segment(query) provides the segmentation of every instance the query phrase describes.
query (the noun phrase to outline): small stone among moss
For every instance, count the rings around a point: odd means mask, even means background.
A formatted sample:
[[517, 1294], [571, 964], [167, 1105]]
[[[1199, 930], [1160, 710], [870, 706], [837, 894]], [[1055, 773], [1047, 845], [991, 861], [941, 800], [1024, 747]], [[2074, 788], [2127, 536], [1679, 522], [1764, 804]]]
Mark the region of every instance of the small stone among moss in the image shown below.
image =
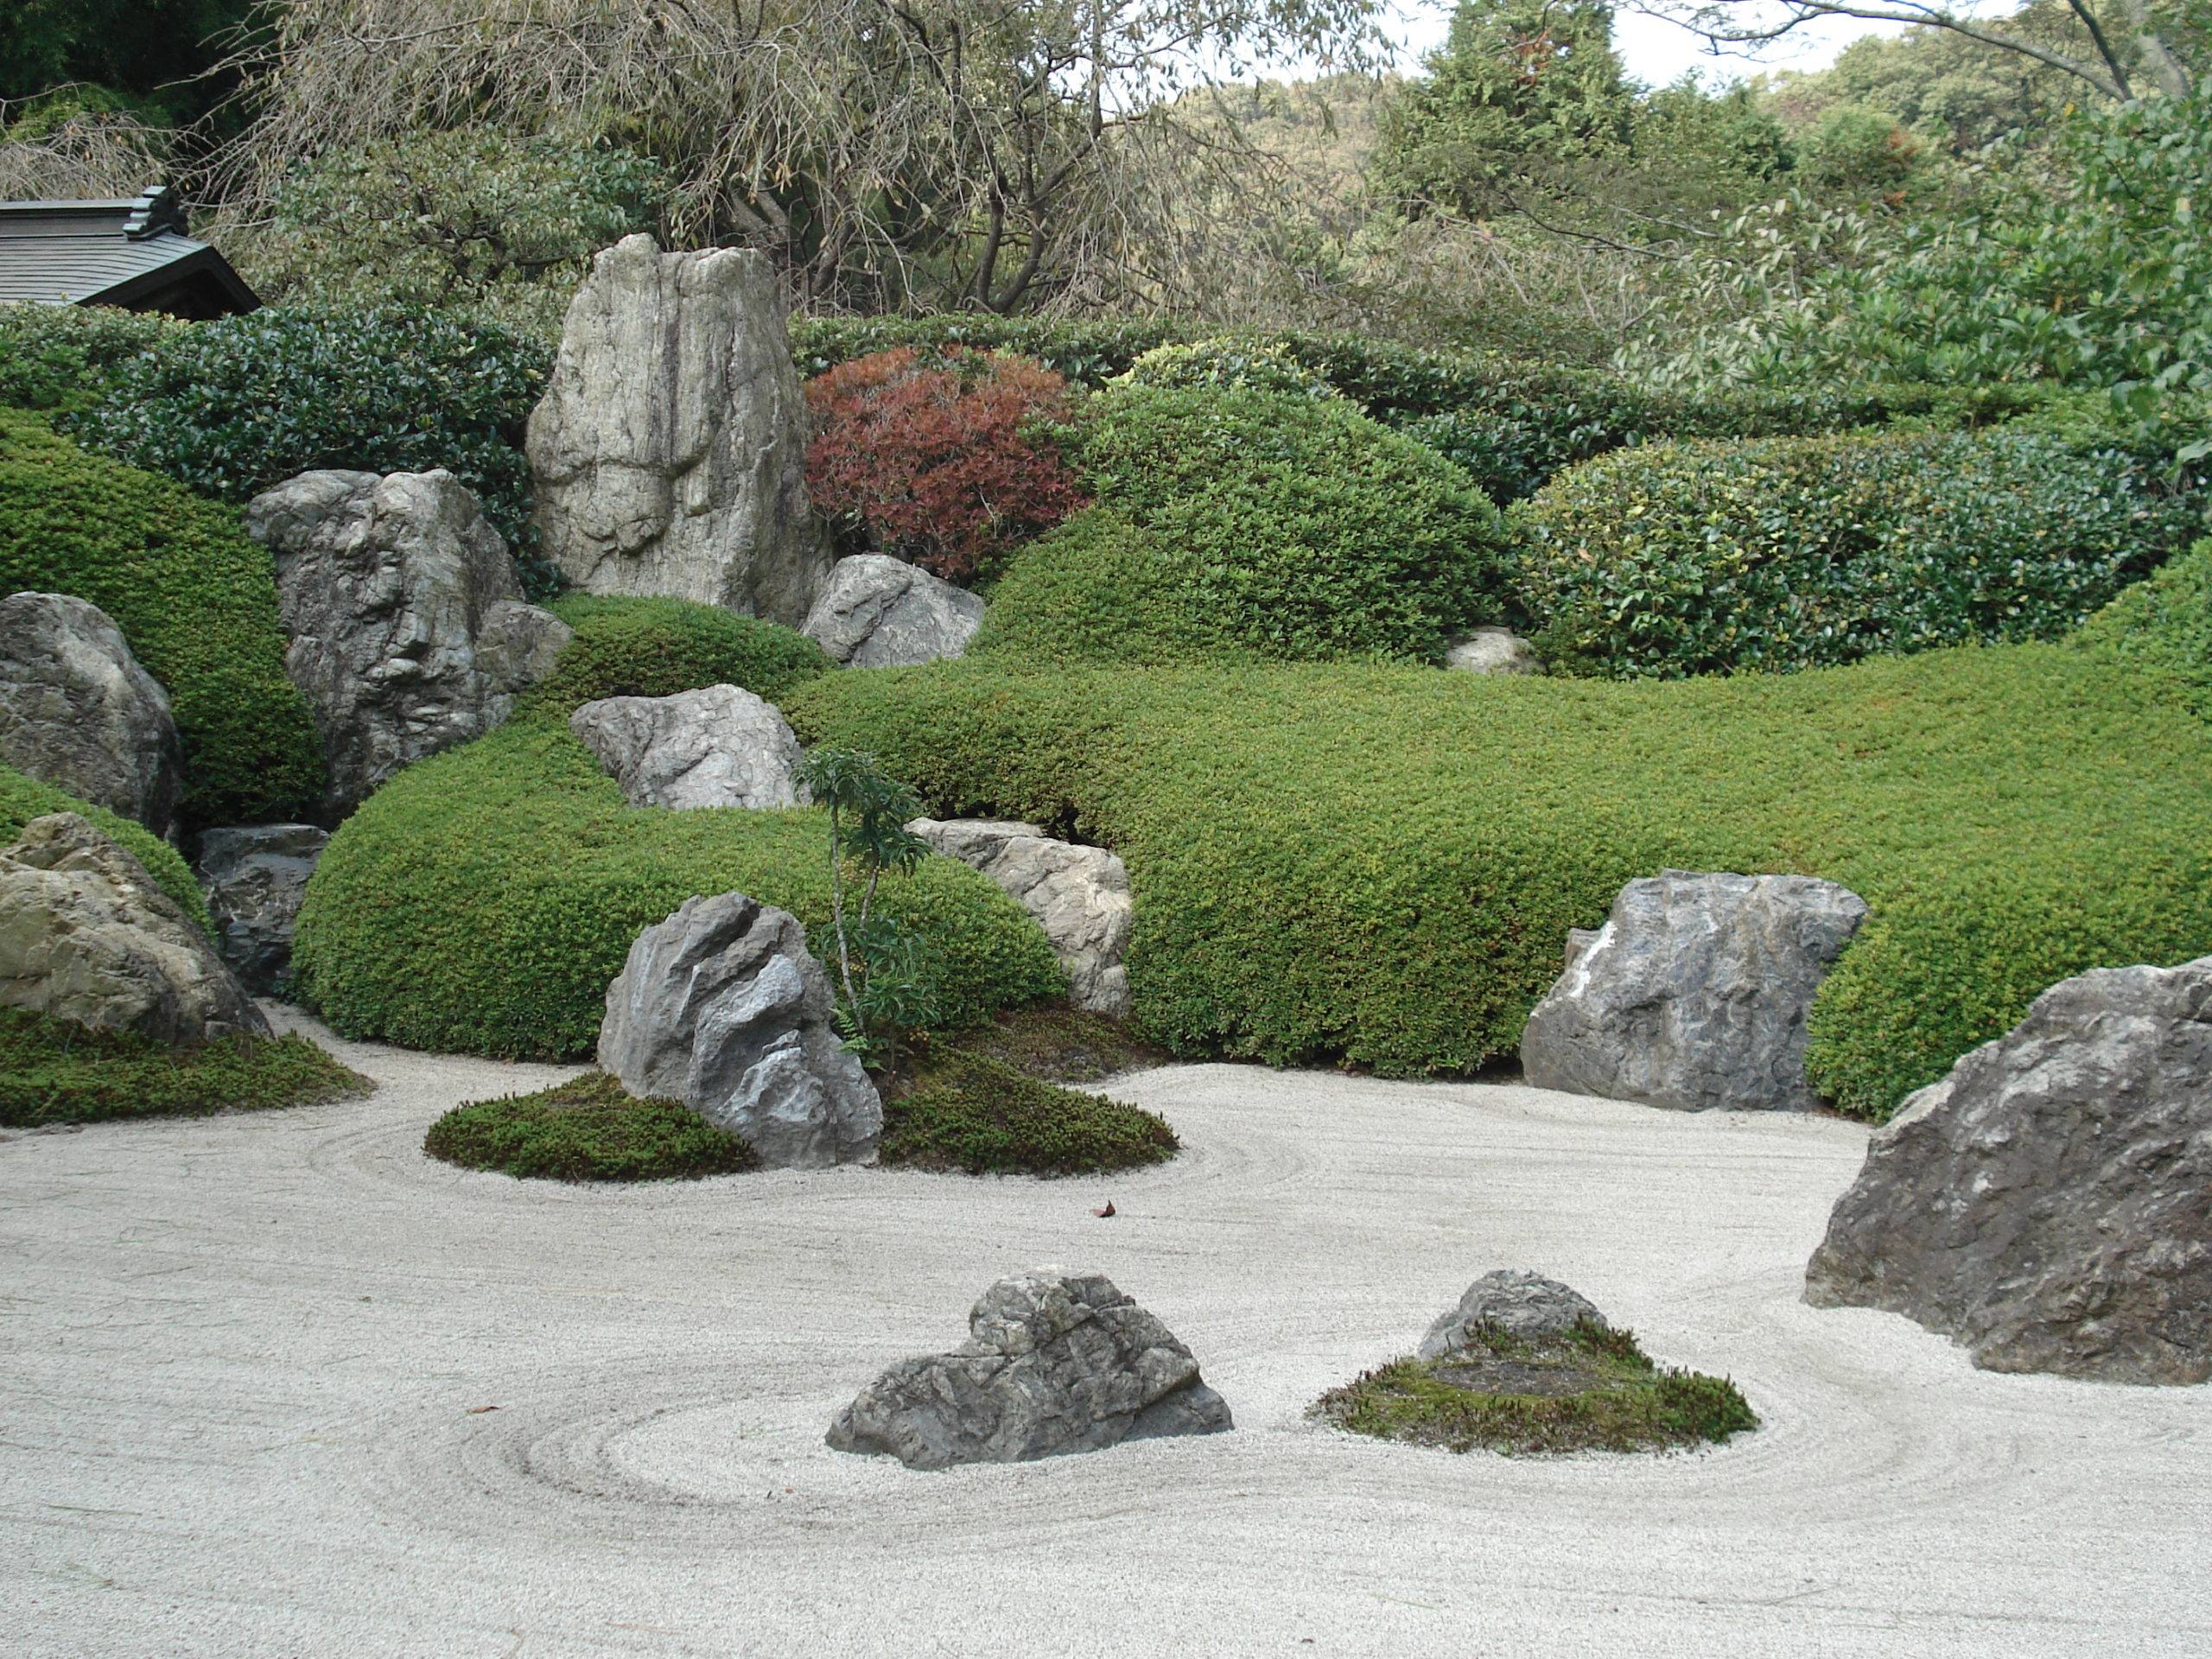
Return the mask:
[[1180, 1144], [1164, 1119], [1132, 1105], [1038, 1080], [996, 1058], [939, 1044], [918, 1061], [905, 1090], [887, 1099], [880, 1159], [884, 1164], [967, 1173], [1067, 1176], [1135, 1167], [1167, 1160]]
[[95, 1032], [70, 1021], [19, 1009], [0, 1009], [0, 1125], [22, 1128], [162, 1116], [205, 1115], [221, 1111], [277, 1109], [365, 1096], [373, 1085], [302, 1035], [222, 1038], [195, 1047], [176, 1049], [131, 1033]]
[[1721, 1440], [1757, 1426], [1758, 1419], [1731, 1380], [1658, 1367], [1640, 1350], [1631, 1333], [1586, 1320], [1559, 1334], [1521, 1338], [1494, 1326], [1476, 1327], [1465, 1348], [1433, 1360], [1403, 1358], [1373, 1370], [1317, 1401], [1313, 1414], [1347, 1431], [1463, 1452], [1480, 1449], [1511, 1455], [1553, 1454], [1589, 1450], [1623, 1452], [1665, 1450]]
[[760, 1161], [750, 1146], [720, 1131], [677, 1102], [632, 1097], [611, 1075], [595, 1071], [535, 1093], [462, 1104], [434, 1122], [423, 1141], [426, 1154], [458, 1166], [524, 1177], [581, 1183], [692, 1179], [754, 1169]]

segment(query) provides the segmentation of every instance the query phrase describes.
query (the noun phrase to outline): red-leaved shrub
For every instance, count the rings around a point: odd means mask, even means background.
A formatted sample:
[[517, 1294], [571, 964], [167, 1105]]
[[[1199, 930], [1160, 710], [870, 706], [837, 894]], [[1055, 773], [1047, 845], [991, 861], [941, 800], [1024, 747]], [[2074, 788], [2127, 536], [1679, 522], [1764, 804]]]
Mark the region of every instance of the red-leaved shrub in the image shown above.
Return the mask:
[[1087, 504], [1071, 471], [1037, 429], [1065, 415], [1068, 387], [1061, 376], [1029, 359], [956, 348], [925, 356], [901, 346], [849, 361], [806, 383], [815, 434], [807, 454], [806, 483], [813, 503], [881, 550], [900, 556], [946, 579], [962, 582]]

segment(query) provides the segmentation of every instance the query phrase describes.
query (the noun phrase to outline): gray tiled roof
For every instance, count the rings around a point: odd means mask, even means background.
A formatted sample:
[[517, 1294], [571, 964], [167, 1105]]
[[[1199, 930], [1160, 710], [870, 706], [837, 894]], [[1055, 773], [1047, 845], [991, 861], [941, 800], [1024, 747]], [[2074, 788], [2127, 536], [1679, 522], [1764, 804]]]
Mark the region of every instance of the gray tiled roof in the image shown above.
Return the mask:
[[213, 248], [183, 233], [180, 215], [166, 200], [151, 193], [141, 198], [67, 201], [0, 202], [0, 300], [82, 305], [111, 296], [120, 297], [194, 268], [215, 266], [230, 286], [242, 287]]

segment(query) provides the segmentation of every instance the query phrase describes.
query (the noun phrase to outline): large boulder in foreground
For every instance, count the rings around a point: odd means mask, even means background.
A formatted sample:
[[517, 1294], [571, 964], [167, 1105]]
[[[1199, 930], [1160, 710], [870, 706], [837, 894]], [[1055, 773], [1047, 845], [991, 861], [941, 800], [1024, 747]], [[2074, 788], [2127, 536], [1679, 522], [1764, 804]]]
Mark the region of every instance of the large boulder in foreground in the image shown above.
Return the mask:
[[1567, 970], [1529, 1016], [1519, 1051], [1527, 1081], [1534, 1086], [1676, 1109], [1812, 1109], [1821, 1103], [1803, 1074], [1807, 1017], [1821, 982], [1868, 912], [1863, 899], [1838, 884], [1808, 877], [1671, 871], [1625, 884], [1615, 899], [1609, 919], [1570, 960]]
[[1103, 1448], [1128, 1440], [1221, 1432], [1233, 1427], [1228, 1406], [1202, 1379], [1196, 1359], [1164, 1325], [1098, 1274], [1075, 1274], [1047, 1268], [1011, 1275], [989, 1287], [969, 1314], [970, 1339], [950, 1353], [908, 1359], [886, 1370], [839, 1414], [826, 1438], [836, 1450], [894, 1456], [910, 1467], [935, 1470], [964, 1463], [1023, 1461]]
[[552, 614], [524, 602], [506, 547], [468, 489], [442, 468], [417, 474], [323, 470], [302, 474], [254, 499], [246, 510], [245, 529], [272, 554], [289, 676], [308, 700], [323, 741], [329, 780], [325, 810], [341, 817], [403, 766], [480, 735], [505, 721], [520, 692], [549, 671], [572, 631]]
[[690, 899], [672, 915], [641, 933], [607, 993], [598, 1060], [633, 1096], [679, 1100], [715, 1127], [748, 1141], [767, 1166], [817, 1167], [874, 1160], [882, 1126], [881, 1101], [858, 1059], [843, 1046], [831, 1026], [834, 1001], [825, 972], [809, 953], [804, 927], [794, 917], [736, 893]]
[[1945, 1078], [1910, 1096], [1898, 1116], [1875, 1135], [1860, 1175], [1838, 1203], [1808, 1269], [1806, 1299], [1817, 1306], [1866, 1306], [1899, 1313], [1966, 1345], [1977, 1366], [2135, 1383], [2186, 1384], [2212, 1380], [2212, 956], [2174, 968], [2133, 967], [2086, 972], [2047, 989], [2012, 1032], [1963, 1056]]
[[778, 708], [744, 689], [727, 683], [656, 698], [622, 696], [581, 704], [571, 715], [570, 728], [620, 785], [630, 804], [682, 810], [719, 807], [766, 809], [805, 804], [808, 797], [797, 779], [804, 752], [795, 734]]
[[193, 919], [162, 889], [140, 861], [79, 815], [63, 811], [31, 821], [14, 844], [0, 851], [0, 1004], [76, 1022], [94, 1030], [130, 1033], [182, 1047], [230, 1034], [268, 1035], [269, 1024]]
[[1498, 1269], [1478, 1278], [1463, 1294], [1455, 1307], [1438, 1318], [1425, 1334], [1417, 1350], [1418, 1358], [1433, 1359], [1465, 1350], [1486, 1328], [1500, 1329], [1517, 1338], [1563, 1335], [1582, 1322], [1605, 1325], [1605, 1319], [1594, 1305], [1564, 1284], [1527, 1270]]
[[815, 601], [802, 628], [837, 663], [856, 668], [907, 666], [961, 657], [981, 625], [986, 605], [982, 598], [897, 557], [866, 553], [839, 560]]
[[1020, 821], [918, 819], [906, 826], [938, 853], [959, 860], [991, 879], [1040, 925], [1070, 980], [1072, 1002], [1080, 1008], [1121, 1019], [1130, 1013], [1131, 999], [1124, 958], [1131, 928], [1133, 895], [1124, 861], [1103, 848], [1077, 845], [1046, 836], [1040, 826]]
[[296, 919], [308, 881], [328, 840], [328, 833], [311, 824], [283, 823], [212, 829], [200, 836], [197, 874], [216, 927], [218, 950], [249, 990], [268, 995], [288, 985]]
[[528, 424], [527, 443], [543, 548], [573, 584], [591, 594], [680, 597], [799, 626], [832, 562], [827, 541], [810, 513], [803, 480], [809, 420], [786, 334], [785, 302], [773, 269], [760, 252], [732, 250], [663, 253], [649, 235], [633, 235], [600, 254], [569, 310], [551, 383]]
[[183, 791], [182, 749], [167, 694], [137, 661], [116, 624], [98, 606], [57, 593], [18, 592], [0, 599], [0, 760], [35, 779], [143, 824], [158, 836], [170, 833]]

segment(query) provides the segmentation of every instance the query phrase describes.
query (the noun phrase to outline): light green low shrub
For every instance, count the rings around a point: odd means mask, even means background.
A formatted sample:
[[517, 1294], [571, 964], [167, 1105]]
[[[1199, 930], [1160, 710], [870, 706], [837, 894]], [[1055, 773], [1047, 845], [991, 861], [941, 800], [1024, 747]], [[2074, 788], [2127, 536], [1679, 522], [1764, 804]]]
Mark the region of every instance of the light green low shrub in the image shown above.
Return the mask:
[[1185, 344], [1160, 345], [1140, 355], [1117, 383], [1140, 386], [1175, 389], [1208, 388], [1261, 391], [1309, 398], [1325, 398], [1338, 395], [1323, 374], [1298, 362], [1279, 344], [1251, 337], [1228, 334], [1211, 336]]
[[660, 696], [718, 683], [741, 684], [772, 702], [835, 664], [814, 641], [792, 629], [714, 607], [675, 599], [567, 594], [551, 602], [550, 608], [575, 631], [550, 676], [531, 690], [528, 706], [569, 711], [583, 702], [613, 696]]
[[158, 314], [130, 312], [111, 307], [76, 307], [26, 302], [0, 304], [0, 404], [34, 410], [63, 411], [83, 408], [98, 400], [109, 376], [124, 362], [147, 351], [188, 325]]
[[2146, 581], [2131, 587], [2076, 631], [2072, 643], [2115, 663], [2121, 670], [2171, 676], [2199, 709], [2212, 719], [2212, 539], [2201, 541]]

